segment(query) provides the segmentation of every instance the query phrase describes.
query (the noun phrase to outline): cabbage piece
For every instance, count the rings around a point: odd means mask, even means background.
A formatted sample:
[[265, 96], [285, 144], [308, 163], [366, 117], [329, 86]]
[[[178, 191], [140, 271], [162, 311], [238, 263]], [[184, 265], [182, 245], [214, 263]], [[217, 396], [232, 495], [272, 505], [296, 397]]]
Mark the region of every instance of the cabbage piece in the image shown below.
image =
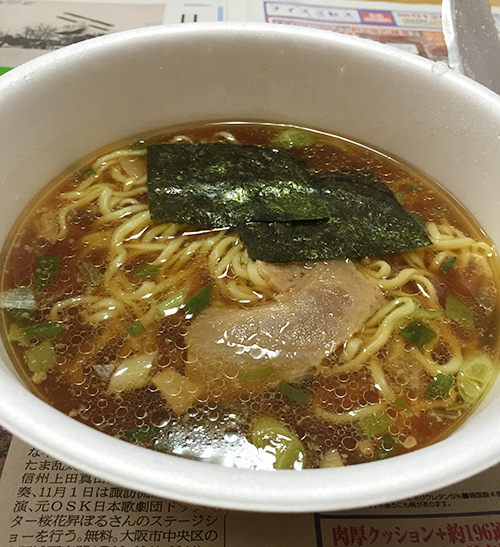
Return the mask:
[[111, 377], [108, 387], [108, 392], [117, 394], [118, 393], [139, 388], [143, 386], [148, 382], [150, 374], [156, 354], [154, 353], [140, 355], [128, 358], [121, 362]]
[[182, 414], [195, 404], [199, 396], [203, 393], [204, 389], [201, 385], [180, 374], [179, 372], [172, 368], [167, 368], [157, 374], [152, 378], [152, 382], [157, 386], [167, 403], [169, 407], [173, 409], [176, 414]]

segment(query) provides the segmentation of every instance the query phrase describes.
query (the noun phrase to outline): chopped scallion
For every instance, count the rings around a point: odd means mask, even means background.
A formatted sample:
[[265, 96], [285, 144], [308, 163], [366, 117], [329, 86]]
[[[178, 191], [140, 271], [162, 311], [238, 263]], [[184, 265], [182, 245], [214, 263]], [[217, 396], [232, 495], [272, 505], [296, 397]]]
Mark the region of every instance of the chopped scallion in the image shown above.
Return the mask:
[[185, 305], [187, 296], [185, 290], [180, 290], [165, 300], [158, 304], [157, 308], [161, 315], [164, 316], [172, 315]]
[[365, 434], [369, 437], [378, 437], [389, 431], [394, 424], [394, 420], [387, 412], [382, 412], [368, 417], [361, 420], [357, 423], [358, 428]]
[[467, 359], [457, 376], [457, 387], [460, 394], [466, 402], [474, 402], [478, 400], [485, 391], [493, 374], [493, 365], [491, 359], [484, 354], [479, 353], [471, 358]]
[[315, 141], [313, 135], [299, 128], [290, 127], [282, 131], [274, 137], [273, 142], [276, 145], [285, 148], [302, 148], [313, 145]]
[[96, 169], [90, 168], [88, 169], [82, 173], [83, 178], [85, 179], [91, 176], [93, 176], [97, 175]]
[[9, 329], [8, 340], [12, 342], [16, 342], [23, 346], [29, 346], [29, 340], [21, 326], [16, 323], [12, 323]]
[[102, 276], [98, 269], [90, 261], [86, 261], [78, 265], [79, 269], [82, 275], [84, 283], [86, 287], [90, 287], [99, 285], [102, 279]]
[[143, 150], [147, 149], [147, 147], [149, 143], [145, 140], [139, 140], [130, 146], [130, 150], [137, 151]]
[[287, 469], [302, 468], [305, 461], [305, 450], [300, 440], [295, 433], [284, 424], [271, 417], [262, 417], [252, 424], [250, 432], [250, 436], [252, 444], [275, 457], [275, 461], [273, 465], [274, 469]]
[[429, 319], [441, 317], [443, 313], [443, 310], [434, 310], [417, 307], [415, 311], [411, 314], [411, 317], [417, 319]]
[[160, 265], [152, 264], [148, 264], [140, 266], [135, 269], [133, 274], [134, 278], [153, 277], [159, 275], [161, 267]]
[[306, 406], [310, 401], [310, 395], [306, 393], [298, 388], [293, 386], [286, 382], [280, 382], [277, 389], [280, 393], [300, 404]]
[[473, 328], [474, 324], [473, 314], [473, 310], [467, 306], [457, 298], [451, 295], [447, 295], [446, 299], [445, 308], [445, 312], [448, 317], [453, 320], [457, 322], [462, 326], [467, 329]]
[[138, 429], [128, 430], [124, 430], [124, 434], [127, 439], [132, 440], [142, 441], [150, 439], [155, 437], [159, 435], [162, 431], [162, 427], [154, 425], [149, 425], [151, 426], [142, 427]]
[[389, 433], [385, 433], [382, 437], [379, 445], [374, 457], [375, 460], [380, 460], [392, 457], [396, 455], [399, 445], [398, 439]]
[[135, 320], [126, 324], [125, 327], [129, 334], [133, 337], [137, 337], [139, 336], [146, 331], [146, 328], [143, 323], [139, 320]]
[[35, 288], [40, 291], [47, 285], [54, 283], [58, 279], [60, 264], [60, 255], [54, 255], [52, 256], [39, 256], [35, 259], [37, 278], [35, 282]]
[[446, 274], [449, 273], [453, 266], [456, 261], [457, 257], [456, 256], [452, 256], [445, 260], [440, 266], [441, 271]]
[[443, 399], [448, 393], [452, 385], [453, 385], [454, 379], [451, 377], [442, 373], [438, 373], [434, 379], [427, 387], [424, 393], [424, 397], [427, 399]]
[[394, 400], [394, 404], [410, 412], [412, 412], [411, 408], [403, 399], [399, 398], [398, 398]]
[[397, 200], [400, 204], [403, 204], [405, 199], [404, 197], [404, 193], [399, 191], [400, 192], [395, 192], [394, 195]]
[[406, 186], [411, 193], [421, 193], [421, 188], [416, 184], [410, 184]]
[[268, 366], [263, 368], [246, 372], [241, 375], [241, 379], [249, 381], [263, 378], [271, 376], [274, 374], [275, 370], [272, 366]]
[[57, 322], [49, 322], [27, 326], [23, 329], [25, 333], [28, 338], [53, 339], [59, 337], [63, 335], [63, 327], [61, 323]]
[[425, 325], [417, 321], [413, 321], [398, 333], [400, 336], [408, 341], [413, 345], [419, 349], [422, 349], [423, 347], [437, 336], [436, 332], [431, 329]]
[[25, 351], [25, 355], [29, 369], [33, 373], [45, 372], [55, 366], [57, 362], [56, 354], [51, 342], [47, 340], [44, 340], [38, 345], [28, 349]]
[[212, 285], [209, 283], [200, 290], [186, 302], [185, 309], [186, 318], [190, 319], [196, 314], [198, 313], [209, 304], [211, 299]]

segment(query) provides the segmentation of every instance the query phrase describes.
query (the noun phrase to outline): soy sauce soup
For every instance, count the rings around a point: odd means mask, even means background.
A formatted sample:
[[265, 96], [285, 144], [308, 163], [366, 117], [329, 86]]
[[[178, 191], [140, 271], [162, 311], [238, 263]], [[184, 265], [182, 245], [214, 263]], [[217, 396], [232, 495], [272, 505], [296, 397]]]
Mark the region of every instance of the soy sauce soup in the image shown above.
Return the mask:
[[[286, 125], [233, 122], [177, 127], [116, 144], [89, 157], [49, 184], [20, 216], [4, 248], [2, 290], [4, 341], [20, 374], [41, 399], [80, 422], [128, 442], [170, 454], [233, 466], [256, 469], [296, 469], [350, 465], [395, 456], [433, 444], [453, 432], [475, 408], [496, 376], [498, 315], [497, 301], [498, 261], [493, 244], [466, 211], [433, 181], [388, 156], [336, 136]], [[284, 151], [305, 163], [310, 172], [375, 173], [408, 212], [420, 221], [433, 244], [384, 256], [269, 264], [251, 258], [237, 230], [150, 220], [147, 189], [147, 148], [150, 143], [196, 144], [217, 142], [230, 146], [256, 145]]]

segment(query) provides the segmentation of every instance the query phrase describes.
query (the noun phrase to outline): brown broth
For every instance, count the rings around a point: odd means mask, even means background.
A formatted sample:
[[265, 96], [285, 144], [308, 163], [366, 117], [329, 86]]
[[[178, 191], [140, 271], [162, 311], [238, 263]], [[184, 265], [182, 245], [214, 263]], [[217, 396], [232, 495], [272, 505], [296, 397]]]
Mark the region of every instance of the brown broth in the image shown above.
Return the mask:
[[[180, 311], [163, 319], [154, 321], [143, 337], [131, 337], [123, 325], [137, 319], [143, 308], [126, 307], [120, 317], [91, 324], [83, 317], [77, 301], [63, 309], [59, 320], [64, 324], [64, 335], [51, 341], [58, 363], [45, 374], [34, 375], [26, 368], [24, 346], [8, 340], [9, 329], [17, 321], [9, 311], [4, 312], [4, 339], [15, 365], [36, 394], [50, 405], [84, 423], [116, 437], [151, 448], [185, 456], [232, 465], [262, 467], [244, 454], [252, 421], [261, 416], [271, 417], [286, 425], [300, 439], [306, 454], [305, 468], [325, 465], [325, 454], [336, 450], [344, 464], [355, 464], [424, 447], [447, 436], [472, 412], [475, 404], [465, 403], [456, 393], [430, 403], [423, 397], [432, 375], [421, 367], [409, 362], [384, 369], [387, 381], [398, 398], [386, 403], [385, 411], [393, 420], [389, 435], [398, 442], [394, 449], [380, 452], [383, 435], [365, 436], [354, 422], [330, 424], [311, 410], [312, 404], [334, 414], [346, 413], [378, 403], [384, 398], [367, 368], [325, 377], [312, 370], [293, 384], [311, 398], [305, 406], [272, 388], [222, 401], [209, 393], [179, 416], [167, 405], [159, 389], [151, 383], [117, 394], [107, 392], [110, 370], [115, 370], [117, 362], [142, 351], [156, 354], [154, 368], [156, 373], [171, 368], [183, 375], [187, 356], [185, 337], [191, 323]], [[100, 151], [54, 181], [33, 201], [14, 227], [4, 249], [2, 291], [23, 286], [33, 288], [36, 277], [36, 256], [61, 256], [61, 263], [57, 280], [36, 292], [37, 310], [22, 325], [48, 322], [50, 311], [55, 302], [82, 295], [87, 291], [81, 271], [81, 264], [88, 261], [103, 275], [109, 258], [101, 246], [91, 249], [87, 236], [101, 216], [94, 201], [72, 212], [64, 240], [51, 240], [46, 235], [54, 226], [53, 214], [61, 205], [61, 194], [74, 190], [94, 160], [107, 151]], [[435, 224], [447, 221], [467, 237], [488, 242], [488, 238], [470, 215], [438, 185], [413, 169], [381, 153], [340, 138], [311, 131], [316, 144], [290, 151], [315, 171], [370, 169], [380, 176], [409, 212]], [[433, 282], [440, 304], [444, 308], [447, 295], [453, 295], [474, 311], [475, 328], [469, 329], [449, 320], [449, 329], [459, 347], [479, 349], [496, 362], [498, 355], [498, 316], [497, 303], [498, 265], [496, 256], [490, 256], [486, 271], [475, 267], [453, 268], [446, 274], [438, 268], [433, 271]], [[223, 138], [219, 132], [230, 132], [239, 143], [269, 146], [283, 126], [271, 124], [225, 123], [168, 129], [141, 137], [153, 142], [166, 142], [180, 133], [195, 142], [211, 142]], [[133, 277], [135, 267], [152, 262], [150, 257], [138, 251], [135, 256], [129, 257], [121, 274], [136, 291], [145, 280]], [[203, 266], [186, 280], [191, 295], [211, 281], [209, 272]], [[221, 307], [250, 306], [233, 301], [215, 287], [213, 299]], [[396, 272], [406, 266], [404, 254], [383, 257]], [[444, 343], [434, 349], [433, 359], [445, 363], [449, 358], [449, 347]], [[391, 345], [389, 341], [376, 355], [382, 364], [391, 357]], [[111, 238], [115, 223], [99, 225], [101, 239]], [[335, 366], [341, 357], [342, 346], [326, 360], [325, 366]], [[104, 298], [107, 294], [97, 286], [92, 288], [92, 294]], [[117, 144], [108, 150], [129, 146], [137, 139]], [[137, 196], [138, 203], [147, 203], [146, 194]], [[235, 460], [231, 452], [236, 445], [239, 456]], [[31, 339], [30, 346], [38, 344], [41, 340]], [[151, 426], [164, 428], [162, 434]]]

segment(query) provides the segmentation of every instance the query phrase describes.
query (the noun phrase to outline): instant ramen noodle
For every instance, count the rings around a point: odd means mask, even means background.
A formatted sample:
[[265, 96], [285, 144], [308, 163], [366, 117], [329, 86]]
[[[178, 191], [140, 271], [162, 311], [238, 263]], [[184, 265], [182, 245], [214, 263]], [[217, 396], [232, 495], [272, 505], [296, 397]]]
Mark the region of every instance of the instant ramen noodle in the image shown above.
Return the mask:
[[[336, 136], [284, 125], [236, 122], [175, 128], [115, 145], [94, 155], [49, 185], [21, 215], [5, 247], [1, 298], [5, 342], [21, 375], [41, 399], [79, 421], [121, 439], [170, 454], [244, 468], [261, 469], [295, 469], [351, 465], [394, 456], [435, 443], [455, 430], [480, 402], [496, 374], [498, 265], [495, 248], [470, 216], [450, 196], [423, 175], [385, 155]], [[265, 181], [255, 190], [255, 179]]]

